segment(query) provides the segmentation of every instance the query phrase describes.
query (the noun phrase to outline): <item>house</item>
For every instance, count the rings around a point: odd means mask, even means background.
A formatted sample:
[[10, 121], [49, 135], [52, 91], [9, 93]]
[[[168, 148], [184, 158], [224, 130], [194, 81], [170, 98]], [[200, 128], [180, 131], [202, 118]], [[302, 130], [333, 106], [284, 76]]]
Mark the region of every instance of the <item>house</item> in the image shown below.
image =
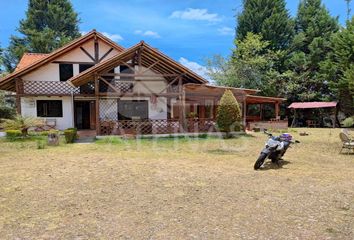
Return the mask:
[[255, 124], [269, 124], [274, 128], [287, 127], [287, 121], [280, 121], [279, 114], [279, 105], [284, 99], [256, 95], [258, 90], [250, 89], [221, 87], [209, 85], [208, 81], [143, 41], [129, 48], [125, 49], [98, 32], [94, 30], [49, 54], [25, 53], [15, 71], [0, 80], [0, 89], [16, 92], [17, 112], [23, 115], [38, 117], [55, 123], [55, 128], [62, 129], [73, 127], [96, 130], [97, 135], [120, 134], [130, 132], [142, 134], [152, 134], [182, 132], [198, 132], [215, 131], [215, 119], [218, 102], [225, 90], [230, 89], [234, 94], [240, 104], [243, 114], [243, 123], [251, 127]]

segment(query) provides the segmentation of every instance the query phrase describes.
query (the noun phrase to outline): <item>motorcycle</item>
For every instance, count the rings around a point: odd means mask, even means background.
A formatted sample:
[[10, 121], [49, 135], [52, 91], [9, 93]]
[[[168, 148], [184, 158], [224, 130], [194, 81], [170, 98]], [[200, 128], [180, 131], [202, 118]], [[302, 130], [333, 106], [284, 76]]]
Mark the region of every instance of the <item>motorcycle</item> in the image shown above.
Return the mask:
[[279, 162], [286, 152], [290, 145], [296, 143], [301, 143], [298, 141], [292, 141], [292, 136], [288, 133], [284, 133], [279, 136], [274, 136], [270, 133], [266, 131], [263, 132], [268, 135], [269, 139], [267, 141], [265, 145], [265, 147], [261, 152], [257, 160], [254, 165], [254, 169], [257, 170], [261, 168], [267, 158], [271, 159], [273, 163], [277, 164], [279, 167]]

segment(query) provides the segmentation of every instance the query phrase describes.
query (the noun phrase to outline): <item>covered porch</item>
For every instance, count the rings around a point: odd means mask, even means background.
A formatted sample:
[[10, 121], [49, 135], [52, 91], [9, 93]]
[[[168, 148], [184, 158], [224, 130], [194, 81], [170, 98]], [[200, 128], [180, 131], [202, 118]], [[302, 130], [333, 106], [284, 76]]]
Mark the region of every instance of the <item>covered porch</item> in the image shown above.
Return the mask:
[[86, 108], [90, 108], [90, 124], [85, 124], [91, 128], [95, 127], [97, 135], [117, 135], [132, 134], [136, 135], [157, 134], [188, 133], [194, 133], [213, 132], [217, 131], [215, 119], [219, 102], [225, 90], [230, 88], [239, 103], [243, 115], [242, 120], [244, 127], [250, 122], [256, 122], [262, 120], [262, 115], [259, 119], [247, 117], [249, 104], [258, 104], [273, 103], [275, 107], [273, 118], [279, 120], [279, 103], [284, 99], [278, 98], [257, 97], [258, 90], [215, 86], [209, 85], [207, 81], [196, 74], [145, 43], [141, 42], [137, 45], [124, 51], [116, 56], [100, 63], [69, 80], [75, 88], [88, 88], [93, 95], [87, 96], [75, 96], [74, 101], [90, 101]]

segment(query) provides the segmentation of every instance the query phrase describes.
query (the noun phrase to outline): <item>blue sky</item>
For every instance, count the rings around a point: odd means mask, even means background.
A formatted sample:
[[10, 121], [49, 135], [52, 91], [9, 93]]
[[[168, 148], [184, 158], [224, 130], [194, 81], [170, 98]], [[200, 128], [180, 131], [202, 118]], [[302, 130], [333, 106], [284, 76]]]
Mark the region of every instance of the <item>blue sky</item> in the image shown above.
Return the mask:
[[[110, 37], [124, 47], [129, 47], [142, 40], [159, 49], [169, 56], [198, 71], [199, 65], [203, 65], [205, 59], [215, 54], [228, 55], [233, 46], [234, 30], [236, 22], [234, 17], [242, 8], [242, 0], [71, 0], [81, 19], [80, 30], [86, 32], [94, 28]], [[0, 42], [2, 47], [6, 47], [11, 34], [15, 34], [20, 19], [24, 18], [27, 5], [27, 0], [0, 0], [1, 4], [0, 17]], [[340, 16], [340, 22], [344, 24], [346, 17], [346, 4], [344, 0], [322, 0], [333, 16]], [[291, 14], [295, 16], [299, 0], [287, 0], [287, 6]]]

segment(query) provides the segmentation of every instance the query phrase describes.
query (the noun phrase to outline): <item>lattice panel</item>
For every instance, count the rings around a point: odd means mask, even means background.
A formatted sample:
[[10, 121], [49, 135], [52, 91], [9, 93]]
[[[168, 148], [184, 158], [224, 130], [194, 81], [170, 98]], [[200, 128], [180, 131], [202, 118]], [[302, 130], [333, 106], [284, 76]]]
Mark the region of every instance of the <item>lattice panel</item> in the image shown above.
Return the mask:
[[210, 119], [188, 119], [187, 122], [187, 131], [190, 132], [215, 132], [216, 130], [216, 124], [214, 120]]
[[72, 87], [68, 82], [52, 81], [24, 81], [23, 84], [23, 89], [25, 94], [50, 94], [61, 95], [59, 94], [67, 95], [71, 94], [73, 91], [75, 95], [76, 94], [80, 93], [80, 89]]
[[118, 106], [117, 99], [100, 99], [99, 103], [100, 115], [100, 119], [105, 120], [117, 121], [118, 119]]
[[[114, 121], [106, 120], [100, 122], [101, 134], [104, 135], [114, 135], [135, 134], [139, 135], [154, 134], [165, 134], [180, 133], [180, 124], [178, 120], [170, 120], [140, 120], [134, 121], [128, 120]], [[216, 132], [216, 124], [214, 120], [210, 119], [189, 119], [187, 122], [187, 127], [186, 132], [204, 133], [209, 132]]]
[[132, 93], [133, 91], [134, 84], [131, 82], [124, 82], [117, 80], [115, 80], [114, 83], [115, 87], [119, 90], [120, 90], [121, 93]]
[[132, 134], [136, 135], [157, 134], [165, 134], [178, 133], [180, 128], [178, 120], [141, 120], [137, 121], [125, 120], [119, 121], [101, 121], [100, 123], [101, 135], [117, 135]]

